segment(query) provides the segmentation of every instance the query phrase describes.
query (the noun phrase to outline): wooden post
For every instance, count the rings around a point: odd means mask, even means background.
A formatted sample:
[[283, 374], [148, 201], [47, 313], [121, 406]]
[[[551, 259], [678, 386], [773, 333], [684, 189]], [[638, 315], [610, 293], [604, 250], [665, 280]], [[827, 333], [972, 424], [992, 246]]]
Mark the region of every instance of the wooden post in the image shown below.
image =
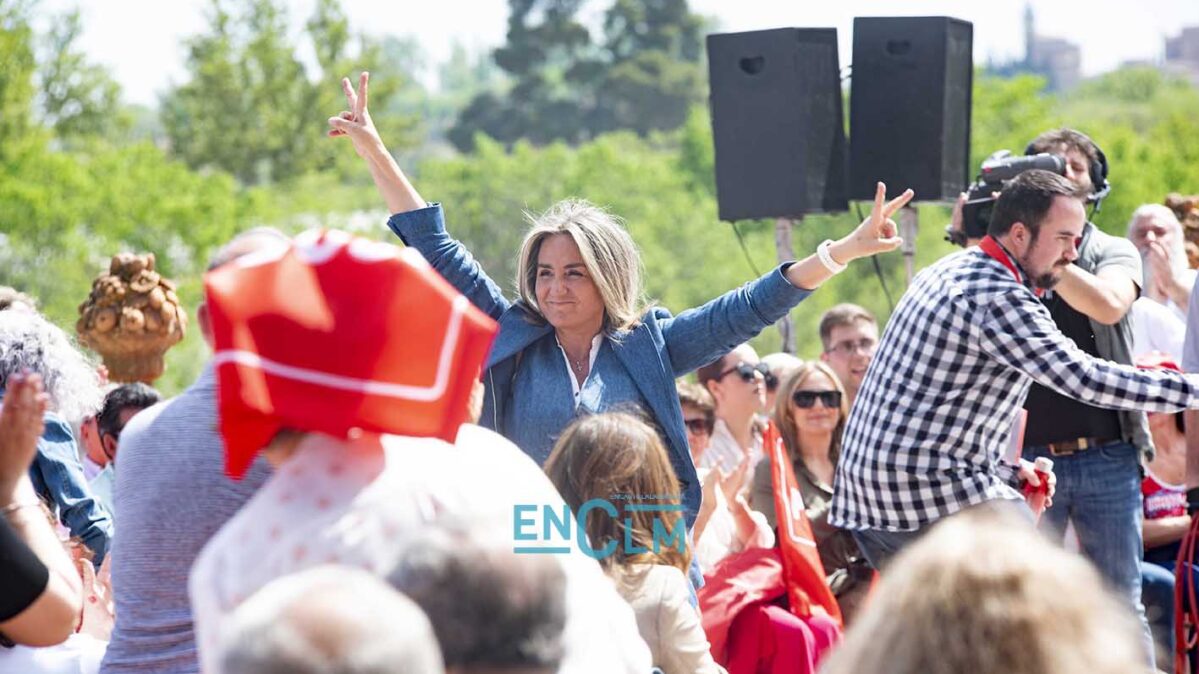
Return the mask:
[[899, 216], [899, 235], [903, 238], [902, 251], [904, 258], [906, 282], [909, 286], [914, 276], [915, 265], [914, 261], [916, 249], [916, 239], [918, 232], [918, 213], [915, 207], [909, 204], [901, 209]]
[[[795, 259], [792, 241], [792, 228], [802, 223], [802, 218], [795, 220], [784, 218], [777, 218], [775, 225], [775, 238], [777, 258], [780, 264]], [[776, 324], [782, 338], [782, 352], [794, 355], [797, 350], [797, 342], [793, 320], [789, 312]]]

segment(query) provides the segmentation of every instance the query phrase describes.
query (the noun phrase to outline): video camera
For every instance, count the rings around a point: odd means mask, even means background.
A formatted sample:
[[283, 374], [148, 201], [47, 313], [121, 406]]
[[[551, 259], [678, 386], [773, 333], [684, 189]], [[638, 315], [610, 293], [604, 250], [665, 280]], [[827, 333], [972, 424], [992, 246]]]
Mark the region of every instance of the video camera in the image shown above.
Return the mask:
[[997, 193], [1001, 191], [1005, 183], [1025, 171], [1033, 169], [1047, 170], [1064, 176], [1066, 172], [1066, 162], [1062, 156], [1045, 153], [1032, 155], [1014, 156], [1007, 150], [999, 150], [983, 161], [976, 182], [969, 187], [966, 201], [962, 209], [963, 230], [959, 232], [951, 231], [951, 225], [946, 228], [947, 240], [964, 246], [963, 238], [980, 238], [986, 235]]

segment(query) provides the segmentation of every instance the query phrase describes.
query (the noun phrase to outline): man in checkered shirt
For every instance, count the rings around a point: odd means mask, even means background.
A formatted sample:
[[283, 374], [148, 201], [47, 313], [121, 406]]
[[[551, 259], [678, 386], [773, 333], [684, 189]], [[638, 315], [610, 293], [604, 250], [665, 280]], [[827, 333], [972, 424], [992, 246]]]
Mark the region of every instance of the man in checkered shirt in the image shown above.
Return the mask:
[[995, 206], [988, 237], [978, 246], [947, 257], [919, 273], [901, 300], [886, 329], [847, 422], [829, 522], [852, 531], [864, 554], [877, 568], [937, 520], [972, 505], [996, 499], [1018, 500], [1020, 480], [1037, 480], [1028, 461], [1016, 466], [1001, 461], [1014, 420], [1033, 381], [1098, 407], [1170, 412], [1199, 407], [1199, 375], [1142, 370], [1090, 357], [1059, 331], [1034, 289], [1051, 287], [1078, 254], [1076, 246], [1087, 218], [1075, 184], [1053, 173], [1033, 170], [1022, 173], [1005, 187]]

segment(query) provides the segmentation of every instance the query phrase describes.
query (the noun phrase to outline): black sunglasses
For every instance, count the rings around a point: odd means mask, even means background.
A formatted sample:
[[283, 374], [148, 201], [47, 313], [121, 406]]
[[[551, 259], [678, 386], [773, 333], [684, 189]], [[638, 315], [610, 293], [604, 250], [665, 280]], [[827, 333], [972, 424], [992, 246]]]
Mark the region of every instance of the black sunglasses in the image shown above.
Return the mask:
[[806, 409], [814, 407], [818, 398], [825, 408], [840, 408], [842, 395], [840, 391], [833, 390], [815, 391], [797, 390], [792, 395], [792, 400], [795, 405], [800, 408]]
[[736, 365], [723, 371], [717, 375], [716, 379], [719, 381], [729, 374], [736, 372], [744, 382], [752, 382], [756, 376], [760, 375], [766, 380], [768, 385], [770, 378], [775, 378], [770, 372], [768, 366], [763, 363], [753, 365], [743, 362], [741, 362]]
[[714, 419], [710, 419], [703, 417], [698, 418], [684, 419], [684, 424], [691, 433], [696, 435], [705, 434], [710, 435], [714, 428]]

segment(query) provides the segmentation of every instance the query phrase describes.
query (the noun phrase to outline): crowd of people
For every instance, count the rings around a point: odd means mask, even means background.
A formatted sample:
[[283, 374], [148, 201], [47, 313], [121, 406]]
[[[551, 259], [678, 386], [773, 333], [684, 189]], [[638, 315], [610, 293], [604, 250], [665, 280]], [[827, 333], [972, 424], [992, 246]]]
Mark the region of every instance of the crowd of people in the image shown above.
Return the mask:
[[[0, 672], [625, 673], [887, 672], [1076, 673], [1186, 669], [1187, 630], [1174, 579], [1196, 573], [1180, 549], [1199, 495], [1187, 491], [1189, 410], [1199, 405], [1199, 302], [1178, 219], [1166, 208], [1148, 204], [1135, 212], [1123, 239], [1090, 224], [1085, 207], [1109, 192], [1107, 160], [1092, 139], [1071, 129], [1048, 130], [1028, 147], [1064, 157], [1064, 175], [1034, 170], [1019, 174], [998, 193], [987, 235], [919, 273], [885, 324], [861, 306], [837, 303], [819, 321], [819, 359], [757, 353], [749, 343], [855, 260], [896, 249], [901, 244], [893, 217], [914, 195], [878, 189], [871, 214], [851, 231], [700, 306], [673, 314], [645, 299], [638, 249], [616, 215], [578, 198], [559, 202], [534, 219], [518, 253], [516, 296], [510, 299], [446, 226], [454, 205], [426, 202], [386, 148], [371, 120], [366, 75], [343, 83], [348, 109], [329, 119], [329, 136], [345, 136], [370, 170], [402, 247], [327, 230], [290, 238], [271, 228], [247, 229], [212, 254], [195, 320], [213, 354], [194, 384], [167, 401], [146, 383], [108, 383], [106, 371], [18, 290], [0, 288]], [[1022, 496], [1035, 489], [1051, 504], [1038, 522]], [[1038, 457], [1053, 459], [1052, 473], [1033, 469]]]

